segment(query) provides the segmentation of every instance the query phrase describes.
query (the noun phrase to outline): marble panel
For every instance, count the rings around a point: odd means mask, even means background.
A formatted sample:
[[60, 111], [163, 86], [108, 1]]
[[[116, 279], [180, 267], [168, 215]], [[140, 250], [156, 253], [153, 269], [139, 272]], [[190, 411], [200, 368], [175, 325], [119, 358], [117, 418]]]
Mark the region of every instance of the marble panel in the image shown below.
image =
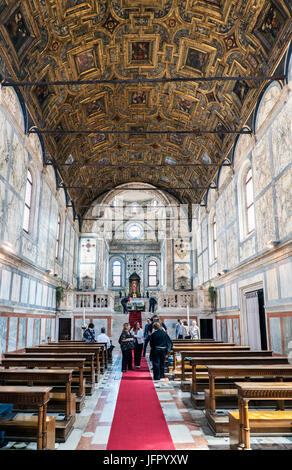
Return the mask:
[[235, 283], [234, 282], [231, 286], [231, 300], [232, 298], [231, 302], [232, 306], [236, 306], [238, 305], [238, 301], [237, 284]]
[[11, 272], [5, 269], [2, 269], [1, 283], [0, 298], [1, 299], [5, 300], [9, 300], [10, 296], [10, 289], [12, 274]]
[[209, 266], [208, 253], [206, 250], [203, 254], [202, 261], [203, 259], [203, 280], [205, 283], [208, 279], [209, 281]]
[[95, 263], [96, 261], [97, 245], [97, 240], [98, 239], [81, 237], [80, 242], [80, 263]]
[[222, 340], [225, 342], [227, 342], [227, 328], [226, 319], [222, 319]]
[[28, 302], [29, 284], [29, 280], [27, 277], [23, 277], [22, 279], [21, 296], [21, 303], [27, 304]]
[[183, 238], [183, 246], [181, 249], [181, 239], [175, 239], [174, 242], [174, 261], [183, 262], [190, 262], [191, 254], [191, 244], [189, 239], [187, 238]]
[[41, 318], [41, 343], [47, 342], [46, 341], [46, 318]]
[[206, 216], [202, 222], [202, 228], [201, 226], [202, 232], [202, 250], [205, 250], [207, 248], [208, 244], [208, 227], [207, 229], [208, 223], [208, 219]]
[[191, 273], [190, 264], [174, 264], [174, 288], [178, 290], [187, 290], [191, 289]]
[[271, 188], [265, 192], [260, 199], [255, 202], [255, 219], [256, 223], [257, 237], [258, 251], [261, 251], [267, 248], [267, 243], [271, 240], [276, 240], [275, 226], [275, 222], [273, 210], [273, 195], [272, 188]]
[[19, 195], [24, 198], [25, 188], [26, 184], [27, 168], [28, 155], [26, 150], [23, 145], [16, 133], [14, 133], [12, 142], [11, 143], [11, 165], [10, 170], [9, 181], [10, 185], [14, 188]]
[[221, 323], [220, 319], [218, 319], [216, 320], [217, 328], [217, 340], [219, 340], [220, 342], [221, 338]]
[[220, 308], [225, 308], [226, 306], [225, 292], [225, 288], [223, 287], [219, 289], [220, 306]]
[[216, 272], [221, 272], [222, 270], [227, 268], [227, 262], [226, 243], [226, 233], [224, 233], [219, 237], [217, 239], [217, 254], [218, 252], [217, 259], [217, 265], [218, 271]]
[[54, 317], [51, 321], [51, 335], [52, 341], [55, 341], [56, 339], [56, 320]]
[[0, 317], [0, 355], [6, 352], [6, 348], [7, 332], [7, 328], [8, 318], [6, 317]]
[[283, 319], [284, 339], [284, 345], [285, 349], [284, 354], [290, 357], [288, 358], [291, 359], [292, 353], [292, 316], [289, 317], [284, 317]]
[[279, 265], [280, 284], [280, 288], [281, 298], [291, 298], [292, 296], [291, 288], [292, 282], [292, 260], [287, 262]]
[[11, 137], [12, 128], [10, 124], [7, 120], [5, 115], [0, 111], [0, 131], [1, 135], [0, 144], [0, 174], [7, 180], [8, 165], [9, 161], [9, 157]]
[[277, 102], [279, 97], [281, 94], [281, 89], [279, 84], [277, 83], [273, 83], [266, 91], [262, 99], [258, 110], [256, 122], [256, 129], [257, 131], [260, 127], [262, 125]]
[[291, 163], [291, 152], [292, 130], [292, 122], [291, 118], [292, 112], [292, 99], [290, 93], [290, 98], [281, 112], [273, 123], [272, 130], [272, 151], [273, 153], [274, 171], [276, 177], [287, 165]]
[[3, 241], [9, 242], [14, 248], [14, 250], [17, 254], [19, 252], [20, 244], [22, 233], [22, 222], [23, 206], [23, 202], [12, 191], [8, 190], [7, 194], [7, 198], [6, 215], [4, 227], [4, 234]]
[[36, 299], [35, 303], [37, 304], [35, 305], [41, 306], [42, 304], [42, 289], [43, 287], [41, 283], [39, 282], [37, 282]]
[[281, 329], [280, 318], [278, 317], [271, 317], [273, 318], [269, 318], [270, 334], [270, 342], [272, 351], [277, 354], [283, 354], [282, 347], [282, 340]]
[[14, 351], [16, 350], [17, 332], [18, 318], [16, 317], [10, 317], [9, 322], [9, 327], [8, 346], [8, 352]]
[[276, 268], [274, 268], [267, 271], [266, 272], [267, 295], [269, 301], [270, 300], [277, 299], [278, 297], [278, 287], [277, 272]]
[[292, 199], [291, 195], [292, 179], [292, 170], [291, 168], [275, 183], [276, 195], [277, 216], [279, 233], [279, 238], [282, 239], [292, 234]]
[[40, 338], [40, 318], [36, 318], [35, 320], [34, 335], [34, 345], [39, 345], [40, 343], [39, 336]]
[[33, 325], [34, 319], [32, 318], [28, 318], [27, 323], [27, 347], [32, 347], [33, 345]]
[[219, 198], [217, 201], [216, 206], [216, 219], [217, 231], [217, 235], [221, 233], [225, 228], [226, 224], [225, 219], [225, 203], [223, 193]]
[[271, 170], [270, 157], [269, 136], [267, 133], [257, 144], [253, 151], [253, 179], [254, 197], [261, 193], [266, 186], [271, 182]]
[[253, 236], [241, 243], [240, 248], [240, 261], [242, 261], [254, 255], [256, 251], [255, 244], [255, 236]]
[[20, 292], [20, 288], [21, 276], [15, 273], [13, 273], [12, 282], [12, 287], [11, 300], [14, 302], [19, 302]]
[[224, 190], [225, 200], [225, 214], [226, 218], [225, 222], [226, 226], [230, 225], [230, 224], [236, 217], [236, 199], [235, 184], [235, 180], [233, 179], [227, 186], [225, 192]]
[[227, 259], [226, 268], [228, 267], [229, 269], [233, 267], [238, 264], [238, 245], [237, 226], [235, 222], [227, 231], [226, 234], [226, 241], [228, 249], [227, 252]]
[[252, 137], [249, 135], [241, 135], [238, 140], [236, 146], [234, 160], [234, 166], [236, 170], [240, 167], [242, 163], [245, 159], [251, 147], [252, 143]]
[[36, 301], [36, 281], [32, 279], [30, 281], [29, 301], [30, 306], [31, 305], [35, 305]]
[[227, 308], [232, 306], [231, 301], [231, 287], [230, 285], [226, 285], [225, 288], [226, 305]]
[[41, 304], [43, 307], [47, 307], [48, 291], [48, 287], [47, 285], [43, 285], [42, 300]]
[[32, 242], [33, 241], [29, 240], [24, 236], [22, 238], [22, 255], [26, 258], [33, 262], [37, 261], [36, 260], [37, 248], [37, 244]]
[[19, 322], [18, 339], [18, 349], [22, 349], [25, 347], [26, 337], [26, 323], [27, 319], [25, 318], [19, 318]]
[[236, 318], [234, 319], [233, 320], [233, 326], [234, 338], [234, 342], [236, 345], [240, 345], [240, 339], [239, 324], [239, 320], [240, 319]]
[[51, 319], [49, 318], [47, 318], [46, 327], [46, 340], [47, 342], [47, 338], [51, 336]]
[[107, 331], [107, 319], [101, 318], [94, 318], [93, 321], [96, 338], [99, 335], [102, 327], [106, 328], [106, 333]]
[[[1, 200], [0, 209], [0, 227], [1, 225], [1, 228], [4, 223], [5, 211], [6, 204], [5, 197], [6, 199], [5, 192], [5, 185], [1, 180], [0, 183], [0, 202]], [[1, 157], [0, 160], [1, 162]]]
[[227, 319], [227, 328], [228, 338], [228, 342], [231, 343], [233, 342], [233, 337], [232, 324], [233, 322], [231, 318], [229, 319]]

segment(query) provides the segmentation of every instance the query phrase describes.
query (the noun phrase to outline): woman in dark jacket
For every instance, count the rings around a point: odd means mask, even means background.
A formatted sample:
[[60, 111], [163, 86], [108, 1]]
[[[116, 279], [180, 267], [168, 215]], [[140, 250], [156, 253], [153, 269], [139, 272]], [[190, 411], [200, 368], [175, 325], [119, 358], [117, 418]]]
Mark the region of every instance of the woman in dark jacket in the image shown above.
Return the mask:
[[155, 322], [153, 325], [153, 331], [150, 337], [151, 357], [153, 365], [154, 381], [158, 381], [164, 378], [164, 374], [165, 356], [172, 347], [172, 342], [167, 333], [163, 329], [161, 323]]
[[132, 359], [132, 350], [134, 347], [134, 336], [129, 333], [130, 329], [130, 327], [129, 323], [124, 323], [122, 332], [119, 339], [119, 343], [121, 347], [122, 355], [122, 372], [127, 372], [127, 366], [129, 370], [133, 370]]

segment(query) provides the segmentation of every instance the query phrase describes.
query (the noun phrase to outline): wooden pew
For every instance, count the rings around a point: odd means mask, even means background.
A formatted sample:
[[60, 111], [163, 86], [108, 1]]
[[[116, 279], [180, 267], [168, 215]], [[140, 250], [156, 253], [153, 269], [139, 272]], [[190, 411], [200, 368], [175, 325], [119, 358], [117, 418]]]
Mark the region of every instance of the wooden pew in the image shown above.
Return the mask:
[[[205, 374], [206, 378], [208, 377], [207, 370], [207, 366], [220, 365], [228, 367], [235, 365], [251, 365], [256, 364], [261, 365], [288, 364], [288, 360], [286, 356], [272, 356], [268, 357], [254, 356], [250, 356], [228, 357], [220, 356], [222, 357], [194, 357], [191, 359], [192, 369], [191, 396], [192, 402], [196, 405], [198, 405], [202, 397], [198, 397], [197, 394], [198, 389], [197, 386], [197, 371], [198, 367], [204, 366], [205, 370], [206, 370]], [[230, 384], [226, 384], [225, 388], [229, 389], [233, 388]], [[224, 398], [224, 392], [220, 391], [218, 394]], [[227, 393], [228, 396], [232, 396], [232, 393]], [[232, 383], [232, 379], [228, 381]], [[203, 370], [200, 370], [201, 375]]]
[[[181, 389], [184, 391], [191, 391], [192, 373], [192, 364], [191, 362], [193, 357], [201, 358], [218, 357], [272, 357], [273, 353], [271, 350], [259, 351], [240, 351], [233, 349], [234, 350], [217, 351], [181, 351]], [[190, 374], [189, 380], [187, 380], [188, 376], [188, 370], [186, 365], [186, 361], [190, 363], [189, 370]]]
[[48, 344], [45, 344], [37, 346], [33, 348], [25, 348], [30, 350], [26, 352], [33, 352], [32, 349], [38, 349], [38, 350], [42, 349], [46, 352], [59, 352], [94, 352], [96, 355], [96, 366], [100, 372], [104, 373], [106, 366], [106, 358], [104, 349], [102, 345], [96, 346], [98, 345], [92, 343], [88, 343], [88, 345], [68, 345], [57, 343], [52, 343]]
[[106, 362], [110, 361], [109, 360], [108, 354], [107, 343], [105, 342], [87, 343], [85, 341], [77, 340], [60, 340], [59, 342], [49, 343], [52, 344], [57, 344], [76, 345], [94, 345], [103, 346], [105, 351]]
[[[34, 358], [17, 357], [15, 358], [6, 358], [2, 359], [2, 366], [6, 369], [13, 367], [17, 368], [24, 367], [29, 369], [33, 368], [66, 369], [73, 369], [74, 373], [76, 373], [76, 379], [78, 386], [77, 394], [76, 399], [76, 411], [79, 412], [83, 408], [85, 400], [85, 380], [83, 376], [84, 371], [84, 367], [86, 359], [84, 357], [76, 359], [52, 358], [44, 358], [40, 359], [38, 358], [34, 359]], [[73, 377], [72, 381], [73, 383], [74, 379]]]
[[188, 346], [184, 345], [180, 346], [176, 345], [172, 348], [173, 359], [174, 367], [173, 365], [173, 370], [175, 371], [177, 367], [177, 359], [176, 354], [179, 354], [184, 351], [205, 351], [203, 352], [212, 351], [230, 351], [228, 350], [237, 351], [249, 351], [251, 347], [247, 346], [221, 346], [217, 348], [205, 346]]
[[[71, 432], [76, 418], [76, 398], [75, 394], [71, 394], [72, 370], [64, 370], [58, 369], [54, 370], [50, 369], [0, 369], [0, 385], [23, 385], [32, 386], [36, 384], [41, 385], [48, 385], [52, 387], [52, 391], [50, 393], [50, 400], [47, 406], [48, 411], [60, 411], [65, 413], [65, 419], [62, 421], [56, 421], [56, 442], [65, 442], [65, 441]], [[17, 410], [35, 411], [35, 405], [31, 403], [18, 405], [19, 408], [14, 408]], [[57, 387], [55, 386], [65, 388], [65, 396], [60, 400], [54, 391]], [[56, 403], [56, 398], [58, 399]]]
[[[51, 387], [38, 387], [16, 386], [0, 386], [0, 403], [7, 403], [15, 405], [28, 404], [30, 403], [38, 406], [38, 417], [29, 420], [29, 427], [26, 421], [18, 422], [8, 421], [0, 422], [0, 430], [4, 429], [10, 439], [21, 441], [27, 440], [37, 442], [37, 450], [43, 450], [49, 448], [54, 451], [55, 445], [53, 447], [55, 434], [55, 417], [47, 417], [47, 404], [49, 400], [51, 389]], [[48, 422], [50, 427], [50, 436], [47, 435], [47, 426]], [[10, 430], [7, 431], [7, 423], [11, 423]]]
[[250, 400], [279, 400], [283, 406], [283, 400], [292, 400], [292, 383], [274, 382], [265, 383], [243, 382], [235, 382], [238, 392], [238, 402], [239, 412], [229, 412], [230, 446], [231, 450], [250, 450], [250, 435], [251, 431], [262, 434], [267, 432], [280, 435], [289, 433], [291, 435], [292, 429], [291, 425], [292, 419], [292, 411], [265, 411], [261, 412], [257, 411], [249, 411], [248, 404]]
[[209, 426], [216, 435], [228, 435], [229, 431], [229, 423], [228, 414], [221, 415], [216, 414], [216, 396], [218, 396], [218, 390], [215, 389], [215, 381], [222, 378], [232, 380], [234, 384], [239, 378], [246, 379], [262, 379], [273, 378], [278, 381], [282, 381], [286, 379], [292, 380], [292, 364], [282, 363], [284, 364], [264, 365], [216, 365], [208, 365], [207, 367], [209, 378], [209, 389], [207, 390], [209, 406], [206, 410], [206, 416]]
[[[84, 377], [86, 380], [85, 389], [86, 395], [92, 395], [94, 391], [94, 386], [96, 378], [95, 353], [81, 352], [82, 353], [46, 352], [42, 350], [36, 350], [32, 348], [27, 348], [27, 351], [24, 353], [5, 353], [5, 358], [15, 358], [19, 357], [36, 358], [58, 358], [77, 359], [81, 357], [86, 359], [84, 367]], [[29, 351], [32, 350], [33, 352]]]

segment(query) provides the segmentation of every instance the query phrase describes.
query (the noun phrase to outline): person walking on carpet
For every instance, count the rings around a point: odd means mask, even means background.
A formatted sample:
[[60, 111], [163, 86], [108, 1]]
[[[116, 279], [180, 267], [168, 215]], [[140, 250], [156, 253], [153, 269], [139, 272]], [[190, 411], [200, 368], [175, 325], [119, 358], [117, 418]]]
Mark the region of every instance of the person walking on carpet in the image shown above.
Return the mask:
[[149, 331], [150, 325], [152, 325], [151, 318], [147, 318], [147, 322], [144, 329], [144, 342], [143, 357], [146, 357], [146, 352], [147, 346], [150, 340], [150, 336]]
[[141, 358], [143, 347], [143, 330], [140, 326], [139, 322], [136, 321], [133, 326], [134, 327], [130, 330], [130, 334], [134, 335], [135, 340], [134, 345], [135, 343], [134, 350], [134, 362], [135, 368], [140, 368]]
[[153, 327], [153, 331], [150, 337], [151, 354], [150, 357], [153, 363], [154, 383], [164, 379], [165, 355], [170, 352], [172, 346], [172, 342], [168, 334], [164, 330], [160, 322], [154, 322]]
[[124, 323], [123, 325], [123, 329], [119, 339], [119, 343], [121, 348], [122, 354], [122, 372], [126, 372], [128, 367], [128, 370], [133, 370], [132, 359], [132, 351], [134, 348], [134, 337], [130, 332], [130, 327], [129, 323]]

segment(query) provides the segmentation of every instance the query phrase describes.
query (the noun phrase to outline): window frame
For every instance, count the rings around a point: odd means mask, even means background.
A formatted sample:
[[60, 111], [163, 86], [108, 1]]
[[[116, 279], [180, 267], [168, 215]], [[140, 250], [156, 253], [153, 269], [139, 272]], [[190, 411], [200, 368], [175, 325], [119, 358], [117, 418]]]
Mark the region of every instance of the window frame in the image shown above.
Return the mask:
[[[253, 174], [251, 166], [247, 171], [245, 175], [244, 182], [244, 188], [245, 206], [244, 204], [245, 211], [246, 233], [247, 236], [254, 232], [255, 228], [255, 210], [254, 212], [255, 206], [254, 200], [253, 181]], [[250, 185], [252, 189], [252, 201], [248, 206], [248, 185]], [[251, 229], [250, 230], [249, 215], [251, 209], [253, 212], [253, 228]]]
[[61, 232], [61, 217], [60, 213], [58, 214], [57, 229], [56, 245], [55, 258], [57, 260], [59, 260], [60, 256], [60, 250]]
[[[147, 283], [148, 287], [157, 287], [158, 275], [158, 265], [157, 261], [153, 260], [151, 260], [148, 262], [147, 279]], [[151, 265], [155, 265], [155, 275], [150, 274], [150, 266], [153, 266]], [[154, 278], [155, 280], [155, 284], [151, 284], [150, 281], [151, 278]]]
[[[31, 211], [32, 213], [33, 195], [33, 187], [34, 183], [32, 173], [29, 167], [27, 171], [26, 182], [25, 192], [24, 207], [23, 223], [22, 225], [23, 231], [27, 234], [29, 234], [31, 230], [30, 231], [31, 227], [32, 216]], [[27, 201], [27, 189], [29, 184], [30, 186], [30, 200], [28, 205]], [[28, 216], [27, 225], [25, 225], [25, 216], [26, 208], [28, 211]], [[30, 174], [30, 179], [29, 177]]]
[[[112, 274], [112, 287], [114, 288], [118, 288], [122, 287], [123, 283], [122, 268], [122, 261], [118, 259], [114, 259], [112, 263], [111, 276]], [[120, 274], [114, 274], [114, 266], [115, 268], [118, 264], [119, 266], [119, 268]], [[114, 282], [115, 278], [119, 278], [119, 284], [115, 285]]]

